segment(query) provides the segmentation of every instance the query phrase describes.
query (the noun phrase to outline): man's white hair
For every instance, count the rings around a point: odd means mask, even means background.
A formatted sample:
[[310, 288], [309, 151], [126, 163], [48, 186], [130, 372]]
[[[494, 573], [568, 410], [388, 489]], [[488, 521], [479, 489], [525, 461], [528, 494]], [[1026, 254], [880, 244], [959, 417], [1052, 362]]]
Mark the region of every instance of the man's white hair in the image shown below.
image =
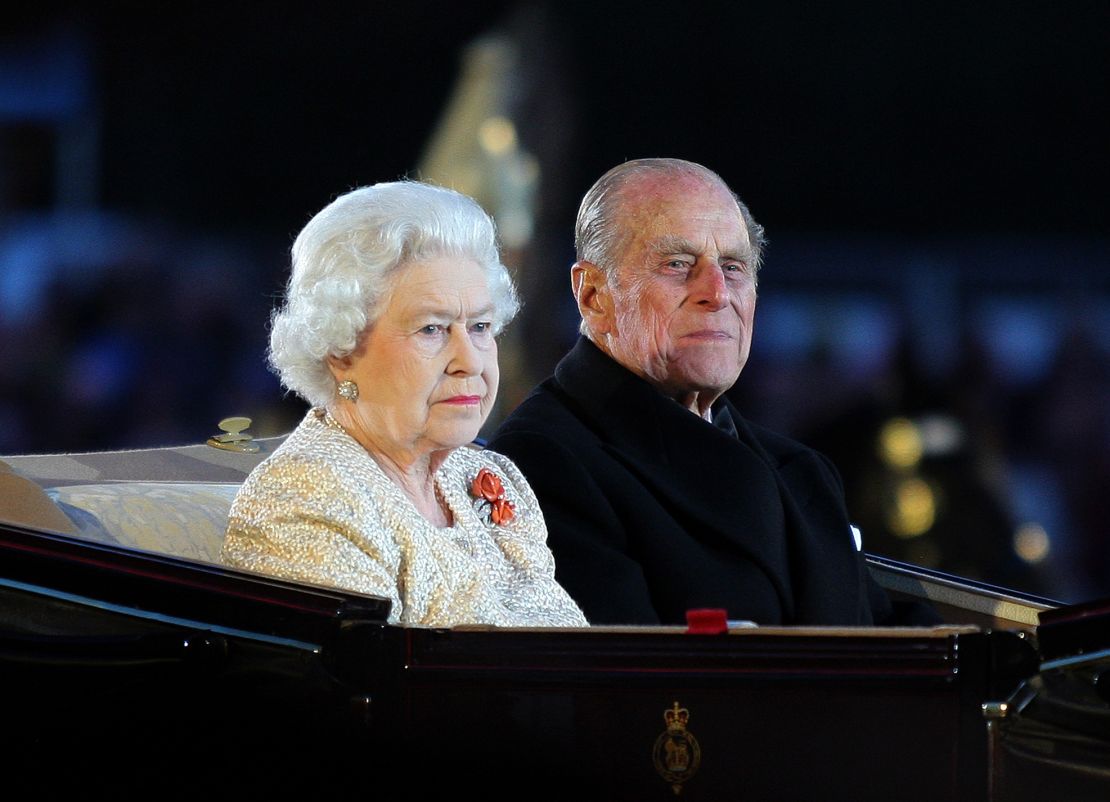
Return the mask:
[[594, 263], [606, 271], [612, 269], [621, 243], [622, 233], [616, 227], [623, 202], [621, 191], [631, 180], [650, 175], [690, 176], [717, 182], [729, 192], [736, 201], [750, 238], [754, 270], [758, 270], [762, 257], [762, 250], [766, 243], [763, 227], [754, 220], [748, 208], [717, 173], [697, 163], [671, 158], [646, 158], [627, 161], [611, 169], [598, 179], [583, 197], [576, 220], [575, 241], [578, 260]]

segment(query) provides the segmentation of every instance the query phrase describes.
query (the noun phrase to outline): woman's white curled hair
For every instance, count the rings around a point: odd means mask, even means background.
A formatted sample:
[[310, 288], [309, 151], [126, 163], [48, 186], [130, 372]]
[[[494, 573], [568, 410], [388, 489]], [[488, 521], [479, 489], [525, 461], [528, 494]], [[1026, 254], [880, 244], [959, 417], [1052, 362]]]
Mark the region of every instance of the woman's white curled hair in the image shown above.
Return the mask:
[[335, 400], [336, 383], [326, 364], [328, 356], [343, 357], [353, 351], [362, 332], [377, 318], [380, 304], [391, 283], [394, 272], [410, 263], [438, 257], [470, 259], [484, 268], [494, 306], [494, 334], [499, 334], [521, 305], [510, 274], [501, 261], [496, 229], [491, 218], [474, 199], [449, 189], [417, 181], [407, 180], [361, 187], [338, 197], [316, 214], [300, 232], [292, 247], [292, 266], [283, 304], [272, 315], [268, 362], [285, 387], [314, 406], [324, 406]]

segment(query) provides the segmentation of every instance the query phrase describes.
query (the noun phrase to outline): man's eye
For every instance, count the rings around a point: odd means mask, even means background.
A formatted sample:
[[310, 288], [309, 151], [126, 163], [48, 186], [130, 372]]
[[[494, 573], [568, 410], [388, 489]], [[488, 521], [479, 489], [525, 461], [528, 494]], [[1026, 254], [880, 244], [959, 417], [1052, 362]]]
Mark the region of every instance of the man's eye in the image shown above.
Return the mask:
[[747, 264], [743, 262], [735, 262], [726, 264], [722, 266], [724, 271], [734, 273], [747, 272]]
[[686, 269], [690, 266], [685, 261], [681, 260], [672, 260], [667, 263], [667, 267], [673, 269]]

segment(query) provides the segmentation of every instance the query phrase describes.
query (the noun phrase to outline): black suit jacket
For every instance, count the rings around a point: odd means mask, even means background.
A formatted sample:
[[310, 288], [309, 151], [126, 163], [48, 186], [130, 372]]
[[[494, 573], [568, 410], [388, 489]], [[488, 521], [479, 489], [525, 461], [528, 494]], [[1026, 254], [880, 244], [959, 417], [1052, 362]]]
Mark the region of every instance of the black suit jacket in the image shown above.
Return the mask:
[[[772, 624], [855, 625], [899, 623], [886, 594], [873, 580], [852, 535], [839, 475], [826, 457], [800, 443], [745, 421], [728, 398], [718, 399], [736, 423], [739, 439], [693, 414], [614, 361], [582, 337], [549, 379], [534, 390], [497, 430], [487, 446], [514, 459], [537, 494], [546, 520], [558, 578], [594, 624], [684, 624], [687, 610], [700, 607], [726, 608], [729, 618]], [[933, 623], [935, 618], [927, 614], [911, 623]]]

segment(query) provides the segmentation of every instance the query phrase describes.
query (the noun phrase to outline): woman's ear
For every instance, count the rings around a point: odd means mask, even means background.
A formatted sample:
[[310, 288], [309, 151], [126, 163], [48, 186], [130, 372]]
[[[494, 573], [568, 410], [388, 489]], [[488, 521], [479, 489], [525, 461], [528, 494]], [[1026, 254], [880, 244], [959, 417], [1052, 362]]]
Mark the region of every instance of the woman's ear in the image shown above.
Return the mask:
[[596, 264], [586, 261], [579, 261], [572, 266], [571, 273], [572, 290], [582, 319], [592, 336], [597, 336], [609, 333], [614, 329], [613, 300], [605, 272]]
[[326, 359], [329, 370], [338, 382], [350, 369], [352, 364], [352, 356], [348, 355], [341, 357], [328, 355]]

